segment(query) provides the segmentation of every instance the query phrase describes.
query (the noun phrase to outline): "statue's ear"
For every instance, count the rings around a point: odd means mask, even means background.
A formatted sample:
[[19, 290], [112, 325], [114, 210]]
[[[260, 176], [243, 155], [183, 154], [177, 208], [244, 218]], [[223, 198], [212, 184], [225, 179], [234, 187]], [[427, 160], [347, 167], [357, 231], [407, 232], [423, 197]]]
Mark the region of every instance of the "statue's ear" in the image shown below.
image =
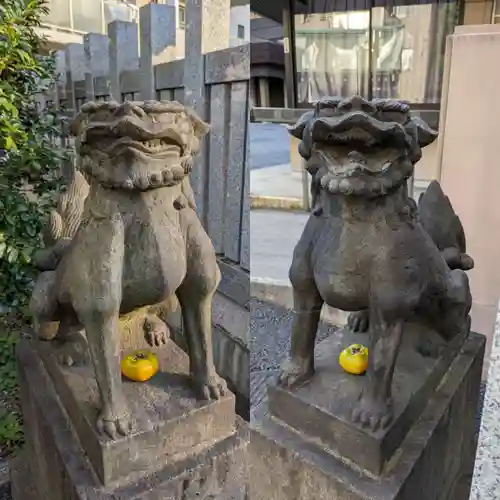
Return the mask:
[[289, 133], [294, 137], [298, 139], [302, 139], [305, 128], [310, 121], [315, 115], [315, 111], [308, 111], [301, 116], [295, 124], [288, 127]]
[[69, 125], [69, 133], [76, 137], [80, 137], [83, 132], [84, 131], [88, 121], [88, 112], [84, 110], [80, 111]]
[[417, 116], [414, 116], [413, 119], [417, 132], [417, 136], [419, 145], [422, 148], [434, 142], [438, 136], [438, 132], [430, 127], [424, 120]]
[[76, 137], [80, 137], [84, 131], [88, 123], [90, 116], [104, 108], [108, 110], [113, 110], [120, 106], [119, 102], [113, 101], [104, 101], [100, 102], [92, 101], [82, 105], [80, 111], [73, 120], [70, 124], [69, 129], [70, 134]]
[[193, 132], [197, 140], [199, 140], [208, 133], [210, 129], [210, 125], [202, 120], [194, 110], [186, 107], [186, 111], [191, 121], [193, 128]]

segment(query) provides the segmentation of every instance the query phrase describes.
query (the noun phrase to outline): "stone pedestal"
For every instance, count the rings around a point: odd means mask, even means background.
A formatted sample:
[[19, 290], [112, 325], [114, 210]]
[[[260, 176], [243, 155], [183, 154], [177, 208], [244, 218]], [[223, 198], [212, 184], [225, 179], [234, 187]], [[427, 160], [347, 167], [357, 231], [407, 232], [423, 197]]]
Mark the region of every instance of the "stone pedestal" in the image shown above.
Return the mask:
[[[252, 425], [251, 452], [251, 500], [409, 500], [422, 499], [445, 500], [468, 500], [476, 448], [475, 419], [484, 353], [485, 338], [473, 332], [462, 346], [457, 345], [432, 357], [422, 355], [426, 333], [414, 325], [408, 325], [398, 360], [393, 387], [395, 417], [387, 429], [372, 432], [352, 422], [349, 418], [353, 403], [359, 396], [366, 377], [345, 374], [337, 363], [341, 349], [364, 340], [346, 330], [341, 330], [318, 345], [316, 352], [316, 374], [309, 383], [292, 391], [270, 386], [268, 392], [268, 401], [260, 408]], [[440, 350], [432, 343], [434, 353]]]
[[234, 413], [234, 396], [230, 394], [218, 401], [206, 402], [196, 400], [189, 384], [187, 355], [170, 339], [166, 345], [153, 349], [159, 359], [160, 372], [144, 384], [124, 381], [125, 394], [134, 417], [134, 431], [131, 436], [113, 441], [98, 434], [95, 427], [99, 398], [91, 366], [63, 367], [57, 360], [57, 350], [52, 343], [23, 339], [18, 348], [20, 382], [26, 446], [11, 471], [14, 500], [67, 500], [102, 499], [186, 500], [194, 498], [212, 498], [238, 500], [246, 498], [247, 481], [246, 452], [248, 432], [244, 423]]

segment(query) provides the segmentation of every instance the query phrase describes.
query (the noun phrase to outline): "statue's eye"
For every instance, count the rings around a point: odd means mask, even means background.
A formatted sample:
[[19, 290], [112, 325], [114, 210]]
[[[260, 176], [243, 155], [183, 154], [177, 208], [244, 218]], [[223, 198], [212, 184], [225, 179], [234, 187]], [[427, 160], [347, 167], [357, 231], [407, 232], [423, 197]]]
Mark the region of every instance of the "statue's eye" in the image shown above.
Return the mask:
[[320, 109], [319, 116], [324, 117], [330, 117], [335, 115], [336, 113], [336, 106], [335, 108], [331, 107], [327, 107]]
[[407, 113], [403, 113], [396, 111], [379, 111], [377, 114], [377, 118], [382, 121], [387, 122], [395, 122], [403, 125], [407, 122], [408, 117]]

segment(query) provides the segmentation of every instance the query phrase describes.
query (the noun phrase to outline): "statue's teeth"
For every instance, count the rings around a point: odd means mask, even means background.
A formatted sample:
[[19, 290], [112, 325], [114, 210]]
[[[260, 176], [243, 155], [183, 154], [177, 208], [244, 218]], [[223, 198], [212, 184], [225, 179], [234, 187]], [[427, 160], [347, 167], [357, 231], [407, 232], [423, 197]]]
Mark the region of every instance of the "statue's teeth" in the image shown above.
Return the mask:
[[332, 177], [330, 176], [332, 175], [326, 175], [321, 178], [320, 183], [323, 188], [326, 188], [328, 185]]
[[351, 194], [353, 190], [351, 185], [349, 181], [346, 179], [342, 179], [338, 185], [338, 189], [341, 193], [346, 194]]
[[333, 179], [329, 182], [328, 187], [329, 191], [332, 192], [337, 192], [339, 188], [339, 180], [335, 179]]

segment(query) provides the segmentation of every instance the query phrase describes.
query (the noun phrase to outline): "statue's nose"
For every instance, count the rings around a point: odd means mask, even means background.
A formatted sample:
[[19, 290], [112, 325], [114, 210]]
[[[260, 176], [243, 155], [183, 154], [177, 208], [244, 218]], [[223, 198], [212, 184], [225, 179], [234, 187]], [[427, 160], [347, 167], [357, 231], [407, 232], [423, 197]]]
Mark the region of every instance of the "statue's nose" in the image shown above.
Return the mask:
[[376, 108], [373, 104], [357, 94], [351, 98], [345, 99], [339, 103], [338, 108], [339, 111], [347, 112], [350, 111], [362, 111], [366, 113], [371, 114], [375, 113]]

